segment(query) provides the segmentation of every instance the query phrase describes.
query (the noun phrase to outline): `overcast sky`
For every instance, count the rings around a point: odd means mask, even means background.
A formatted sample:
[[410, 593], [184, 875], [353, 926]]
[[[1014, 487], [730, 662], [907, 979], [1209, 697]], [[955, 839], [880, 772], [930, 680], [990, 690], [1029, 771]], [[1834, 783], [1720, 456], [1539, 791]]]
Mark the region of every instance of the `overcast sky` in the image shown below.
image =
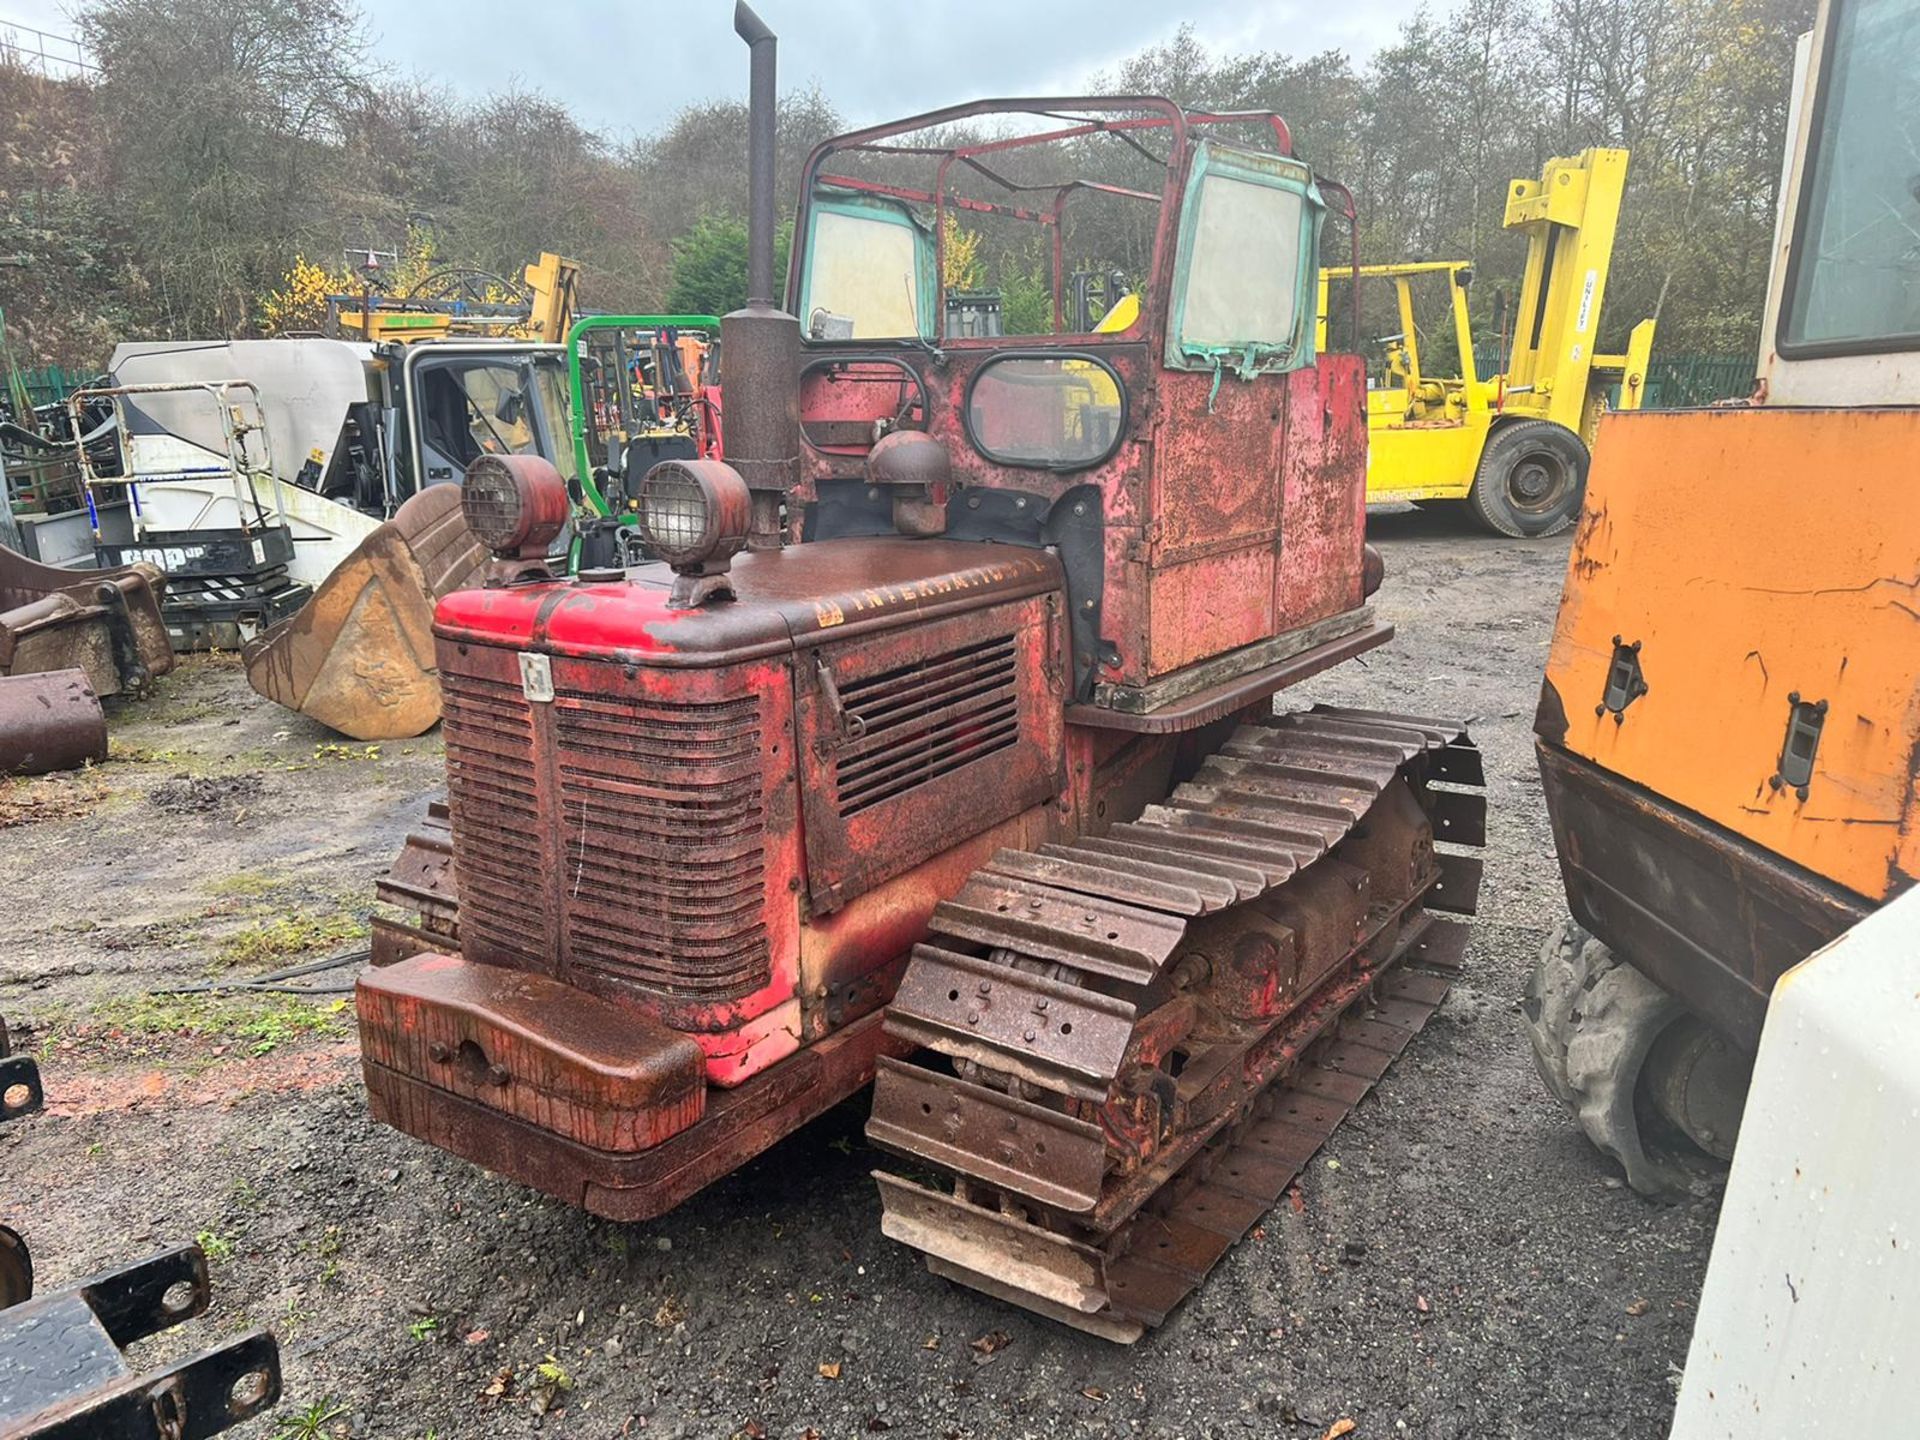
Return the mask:
[[[816, 84], [850, 124], [890, 118], [982, 96], [1077, 92], [1088, 76], [1172, 35], [1184, 19], [1213, 52], [1275, 48], [1301, 57], [1337, 46], [1362, 59], [1391, 38], [1418, 0], [1331, 3], [1322, 0], [960, 0], [759, 0], [757, 10], [779, 36], [782, 90]], [[391, 0], [363, 5], [382, 60], [397, 70], [420, 73], [472, 96], [519, 83], [567, 99], [583, 122], [614, 137], [657, 129], [689, 101], [745, 95], [746, 49], [731, 33], [732, 0], [631, 0], [603, 5], [561, 0]], [[0, 19], [71, 34], [72, 0], [0, 0]]]

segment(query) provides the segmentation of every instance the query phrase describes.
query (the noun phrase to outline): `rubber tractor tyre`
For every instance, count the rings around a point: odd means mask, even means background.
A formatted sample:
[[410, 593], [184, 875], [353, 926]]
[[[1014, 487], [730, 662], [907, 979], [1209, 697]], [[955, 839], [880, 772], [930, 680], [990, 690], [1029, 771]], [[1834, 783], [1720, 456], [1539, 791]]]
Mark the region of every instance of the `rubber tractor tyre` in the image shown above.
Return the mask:
[[1475, 518], [1490, 531], [1511, 538], [1536, 538], [1554, 535], [1570, 526], [1580, 513], [1591, 458], [1582, 438], [1564, 427], [1545, 421], [1519, 421], [1495, 428], [1483, 451], [1466, 501]]
[[1656, 1042], [1669, 1027], [1690, 1017], [1687, 1007], [1619, 957], [1570, 918], [1547, 941], [1525, 991], [1523, 1010], [1537, 1066], [1550, 1092], [1565, 1106], [1592, 1143], [1621, 1166], [1630, 1187], [1652, 1199], [1679, 1200], [1698, 1192], [1710, 1172], [1688, 1154], [1689, 1142], [1669, 1144], [1651, 1135], [1639, 1094], [1642, 1071]]

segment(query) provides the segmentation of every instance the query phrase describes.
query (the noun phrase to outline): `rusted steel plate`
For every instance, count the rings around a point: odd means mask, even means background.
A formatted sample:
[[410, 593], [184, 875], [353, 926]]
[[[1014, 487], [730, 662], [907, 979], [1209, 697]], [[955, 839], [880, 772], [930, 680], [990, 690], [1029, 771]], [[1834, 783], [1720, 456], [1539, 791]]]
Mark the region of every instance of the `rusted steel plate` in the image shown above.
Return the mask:
[[1133, 1227], [1126, 1256], [1110, 1268], [1110, 1273], [1123, 1272], [1127, 1259], [1136, 1259], [1180, 1274], [1190, 1285], [1198, 1283], [1233, 1243], [1216, 1230], [1193, 1223], [1176, 1214], [1142, 1217]]
[[387, 903], [414, 910], [424, 918], [451, 920], [457, 913], [458, 898], [452, 862], [451, 836], [444, 830], [434, 829], [409, 833], [388, 873], [376, 882], [376, 897]]
[[1487, 833], [1487, 803], [1484, 794], [1462, 791], [1429, 791], [1428, 806], [1432, 821], [1435, 840], [1467, 846], [1484, 846]]
[[1350, 1039], [1337, 1039], [1317, 1053], [1317, 1063], [1325, 1069], [1363, 1078], [1369, 1082], [1376, 1081], [1385, 1073], [1396, 1053], [1381, 1050]]
[[1040, 847], [1038, 855], [1108, 872], [1120, 882], [1132, 876], [1190, 892], [1200, 904], [1202, 914], [1231, 905], [1239, 895], [1236, 887], [1229, 882], [1200, 871], [1127, 857], [1112, 850], [1102, 851], [1085, 840], [1069, 845], [1048, 844]]
[[1336, 1101], [1350, 1107], [1365, 1095], [1372, 1082], [1362, 1074], [1347, 1072], [1310, 1064], [1301, 1066], [1292, 1083], [1304, 1092]]
[[1427, 895], [1426, 903], [1431, 909], [1457, 914], [1472, 914], [1477, 911], [1479, 891], [1484, 867], [1481, 857], [1441, 852], [1434, 856], [1440, 873]]
[[1349, 725], [1322, 715], [1307, 712], [1281, 717], [1274, 728], [1277, 734], [1295, 737], [1313, 749], [1325, 752], [1350, 754], [1368, 759], [1386, 759], [1396, 767], [1428, 747], [1428, 739], [1421, 732], [1373, 726]]
[[1297, 1173], [1325, 1141], [1332, 1127], [1310, 1129], [1271, 1119], [1251, 1126], [1236, 1147], [1267, 1163], [1288, 1168]]
[[1179, 1202], [1178, 1211], [1188, 1222], [1211, 1229], [1232, 1241], [1240, 1238], [1265, 1214], [1270, 1204], [1267, 1200], [1206, 1183], [1193, 1189]]
[[104, 761], [107, 754], [107, 728], [104, 712], [84, 672], [76, 668], [0, 677], [0, 774], [38, 775]]
[[917, 1156], [1066, 1212], [1086, 1212], [1097, 1204], [1106, 1164], [1104, 1132], [1097, 1126], [1003, 1093], [883, 1057], [877, 1068], [872, 1111], [867, 1136], [884, 1147]]
[[1184, 1272], [1129, 1254], [1108, 1266], [1108, 1289], [1113, 1307], [1120, 1314], [1136, 1318], [1150, 1326], [1158, 1326], [1198, 1282]]
[[1456, 972], [1463, 967], [1465, 954], [1472, 932], [1466, 923], [1435, 915], [1410, 950], [1409, 960], [1424, 966]]
[[1136, 1009], [1124, 1000], [923, 943], [915, 949], [887, 1015], [888, 1032], [951, 1055], [1005, 1070], [1050, 1089], [1092, 1100], [1103, 1100], [1120, 1067], [1132, 1030]]
[[952, 899], [937, 905], [930, 924], [935, 931], [993, 947], [1003, 947], [1037, 958], [1073, 964], [1091, 972], [1143, 984], [1149, 983], [1184, 935], [1184, 924], [1174, 917], [1109, 900], [1012, 879], [997, 878], [976, 872]]
[[1178, 915], [1198, 915], [1208, 908], [1197, 890], [1174, 881], [1153, 878], [1055, 854], [1026, 852], [1002, 849], [982, 868], [989, 873], [1132, 903]]
[[1276, 1200], [1295, 1174], [1297, 1167], [1266, 1160], [1254, 1153], [1235, 1147], [1221, 1157], [1209, 1173], [1209, 1184], [1262, 1200], [1269, 1206]]
[[[1115, 827], [1111, 835], [1128, 843], [1157, 845], [1169, 863], [1177, 863], [1185, 853], [1229, 862], [1253, 869], [1263, 878], [1262, 890], [1284, 882], [1298, 867], [1291, 854], [1277, 851], [1273, 846], [1247, 837], [1208, 832], [1185, 820], [1168, 823], [1150, 823], [1144, 820]], [[1182, 814], [1162, 807], [1148, 807], [1168, 817]]]
[[883, 1202], [882, 1233], [968, 1271], [996, 1277], [1022, 1291], [1082, 1313], [1091, 1313], [1105, 1306], [1103, 1259], [1096, 1249], [1008, 1215], [978, 1207], [898, 1177], [875, 1171]]
[[1132, 1344], [1145, 1333], [1145, 1327], [1140, 1321], [1105, 1310], [1090, 1313], [1055, 1303], [988, 1274], [954, 1264], [935, 1254], [925, 1253], [924, 1258], [927, 1270], [935, 1276], [972, 1289], [993, 1299], [1020, 1307], [1031, 1313], [1117, 1344]]
[[1391, 778], [1397, 767], [1381, 761], [1308, 749], [1289, 736], [1268, 736], [1249, 727], [1227, 741], [1221, 750], [1229, 757], [1259, 761], [1274, 767], [1277, 773], [1377, 790]]
[[1248, 865], [1199, 853], [1189, 848], [1170, 848], [1159, 832], [1151, 832], [1151, 838], [1144, 841], [1140, 836], [1127, 833], [1123, 825], [1104, 837], [1084, 837], [1074, 843], [1077, 848], [1190, 873], [1196, 877], [1213, 877], [1231, 886], [1236, 900], [1251, 899], [1263, 893], [1268, 883], [1264, 872]]
[[440, 954], [425, 954], [363, 973], [356, 987], [363, 1061], [371, 1073], [376, 1068], [424, 1077], [434, 1086], [600, 1150], [618, 1153], [645, 1150], [693, 1124], [703, 1113], [707, 1091], [704, 1053], [694, 1040], [632, 1011], [553, 979]]
[[1341, 1025], [1339, 1032], [1342, 1039], [1392, 1057], [1400, 1053], [1412, 1037], [1412, 1032], [1387, 1020], [1380, 1019], [1369, 1012], [1356, 1018], [1350, 1018]]
[[1421, 732], [1431, 746], [1440, 746], [1464, 739], [1466, 728], [1462, 722], [1427, 716], [1417, 716], [1371, 709], [1317, 705], [1302, 714], [1335, 719], [1355, 729], [1377, 725], [1393, 731], [1411, 730]]
[[1430, 778], [1447, 783], [1469, 786], [1485, 786], [1484, 760], [1478, 749], [1469, 743], [1457, 742], [1433, 751], [1431, 759]]
[[1403, 969], [1397, 969], [1381, 982], [1380, 992], [1389, 998], [1405, 1000], [1435, 1008], [1444, 998], [1450, 986], [1450, 979], [1440, 975], [1431, 975]]
[[[1315, 857], [1350, 830], [1354, 817], [1344, 814], [1336, 816], [1320, 815], [1288, 801], [1250, 791], [1216, 786], [1202, 782], [1189, 782], [1174, 789], [1165, 808], [1208, 816], [1213, 819], [1245, 826], [1244, 833], [1273, 838], [1284, 847]], [[1143, 818], [1161, 808], [1149, 806]]]
[[[1324, 1137], [1331, 1134], [1347, 1113], [1345, 1107], [1334, 1101], [1288, 1088], [1276, 1095], [1271, 1118], [1278, 1122], [1319, 1132]], [[1419, 1017], [1423, 1022], [1425, 1013]]]
[[1336, 783], [1330, 780], [1302, 778], [1296, 771], [1257, 760], [1217, 754], [1203, 763], [1196, 780], [1225, 792], [1241, 792], [1297, 806], [1302, 813], [1352, 820], [1360, 818], [1379, 796], [1372, 787]]

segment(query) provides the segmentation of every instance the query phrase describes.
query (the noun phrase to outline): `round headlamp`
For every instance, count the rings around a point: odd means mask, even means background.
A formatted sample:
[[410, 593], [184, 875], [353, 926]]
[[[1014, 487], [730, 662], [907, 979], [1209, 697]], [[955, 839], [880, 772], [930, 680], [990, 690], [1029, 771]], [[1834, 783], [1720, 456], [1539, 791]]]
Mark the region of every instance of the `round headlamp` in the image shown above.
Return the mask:
[[480, 541], [497, 555], [516, 556], [542, 555], [565, 525], [571, 505], [566, 485], [555, 466], [540, 456], [486, 454], [476, 458], [468, 468], [462, 486], [462, 506], [466, 523]]
[[751, 516], [751, 495], [744, 479], [729, 464], [713, 460], [666, 460], [649, 468], [635, 492], [636, 523], [644, 544], [653, 554], [678, 571], [710, 571], [722, 568], [746, 544]]

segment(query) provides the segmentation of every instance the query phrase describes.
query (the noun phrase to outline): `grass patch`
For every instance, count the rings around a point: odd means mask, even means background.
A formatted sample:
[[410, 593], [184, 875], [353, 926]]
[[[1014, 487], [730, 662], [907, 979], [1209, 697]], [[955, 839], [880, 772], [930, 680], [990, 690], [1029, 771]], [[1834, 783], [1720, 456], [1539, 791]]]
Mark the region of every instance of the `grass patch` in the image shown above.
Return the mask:
[[154, 994], [108, 998], [94, 1005], [84, 1020], [72, 1024], [70, 1038], [83, 1044], [115, 1038], [134, 1041], [136, 1050], [147, 1048], [139, 1042], [191, 1039], [244, 1045], [250, 1055], [262, 1056], [287, 1043], [307, 1037], [338, 1038], [349, 1034], [348, 1000], [344, 997], [318, 1004], [294, 996], [243, 994], [234, 995]]
[[237, 872], [217, 879], [206, 887], [207, 893], [218, 897], [235, 898], [258, 898], [271, 893], [289, 883], [289, 877], [275, 869], [268, 868], [259, 870]]
[[368, 923], [353, 914], [295, 912], [274, 918], [218, 942], [217, 959], [222, 968], [254, 966], [300, 958], [367, 937]]

